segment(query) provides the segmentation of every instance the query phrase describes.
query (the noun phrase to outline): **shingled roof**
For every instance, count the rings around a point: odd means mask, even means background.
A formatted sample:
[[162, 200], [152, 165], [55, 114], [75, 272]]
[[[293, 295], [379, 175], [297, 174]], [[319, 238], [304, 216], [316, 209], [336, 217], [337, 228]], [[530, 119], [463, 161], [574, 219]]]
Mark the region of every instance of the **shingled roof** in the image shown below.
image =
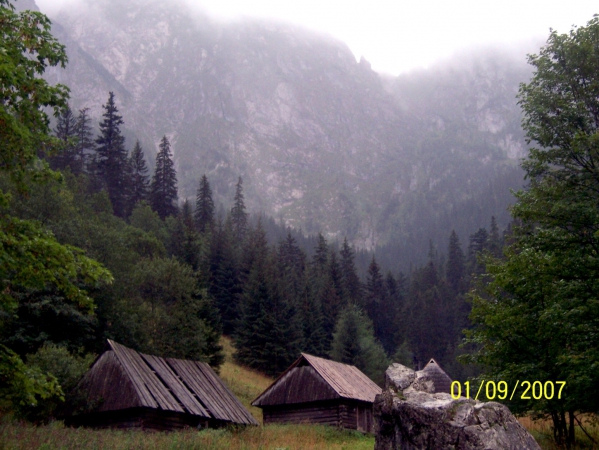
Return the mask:
[[432, 357], [429, 362], [422, 370], [423, 373], [433, 380], [433, 383], [435, 388], [435, 392], [451, 393], [451, 389], [452, 379], [448, 375], [439, 365]]
[[342, 398], [373, 403], [376, 395], [381, 393], [381, 388], [354, 366], [333, 361], [302, 353], [300, 357], [268, 388], [251, 403], [255, 406], [264, 406], [336, 399]]
[[199, 417], [237, 424], [259, 425], [254, 418], [207, 364], [201, 362], [152, 356], [137, 352], [108, 339], [106, 350], [95, 362], [79, 384], [78, 389], [92, 402], [99, 398], [98, 405], [93, 412], [101, 412], [143, 407], [158, 410], [191, 414]]

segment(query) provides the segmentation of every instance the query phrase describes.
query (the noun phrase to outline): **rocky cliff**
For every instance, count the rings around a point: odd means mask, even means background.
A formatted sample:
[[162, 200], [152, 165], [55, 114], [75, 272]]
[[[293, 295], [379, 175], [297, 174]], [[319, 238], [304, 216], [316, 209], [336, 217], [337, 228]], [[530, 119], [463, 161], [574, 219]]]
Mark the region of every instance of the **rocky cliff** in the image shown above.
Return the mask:
[[92, 116], [99, 117], [109, 89], [114, 91], [126, 124], [129, 146], [139, 137], [152, 161], [158, 141], [165, 134], [172, 140], [182, 197], [193, 197], [201, 174], [207, 173], [218, 201], [230, 202], [238, 174], [243, 177], [248, 207], [282, 218], [286, 223], [309, 232], [322, 230], [331, 237], [347, 235], [357, 245], [369, 247], [396, 239], [428, 243], [433, 228], [443, 224], [439, 237], [445, 239], [452, 227], [467, 233], [488, 222], [492, 212], [505, 221], [510, 188], [520, 178], [515, 161], [525, 153], [519, 126], [520, 116], [515, 99], [518, 83], [528, 76], [524, 61], [499, 53], [464, 57], [460, 62], [392, 79], [373, 72], [365, 59], [357, 61], [346, 45], [330, 37], [285, 24], [262, 21], [219, 22], [200, 12], [191, 11], [183, 2], [144, 0], [82, 0], [79, 5], [53, 16], [55, 34], [67, 45], [69, 68], [49, 73], [49, 79], [70, 85], [74, 108], [90, 107]]

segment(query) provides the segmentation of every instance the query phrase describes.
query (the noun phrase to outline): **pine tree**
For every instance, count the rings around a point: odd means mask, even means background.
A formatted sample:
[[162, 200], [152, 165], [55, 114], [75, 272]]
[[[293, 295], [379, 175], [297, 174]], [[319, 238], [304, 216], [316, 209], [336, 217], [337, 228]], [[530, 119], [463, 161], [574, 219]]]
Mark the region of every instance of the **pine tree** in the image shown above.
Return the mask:
[[186, 198], [176, 218], [172, 223], [170, 251], [172, 255], [176, 257], [181, 262], [190, 266], [197, 272], [200, 263], [201, 241], [200, 236], [194, 225], [191, 207], [188, 200]]
[[58, 117], [57, 125], [54, 131], [56, 136], [61, 142], [62, 146], [60, 150], [56, 155], [52, 155], [49, 159], [50, 164], [53, 169], [65, 170], [68, 166], [73, 173], [80, 173], [81, 169], [81, 159], [78, 158], [76, 145], [77, 127], [77, 119], [73, 114], [69, 105], [67, 105]]
[[479, 263], [478, 258], [481, 253], [488, 248], [489, 235], [485, 228], [478, 228], [480, 229], [469, 237], [468, 258], [468, 263], [469, 273], [480, 274], [484, 273], [484, 267]]
[[222, 319], [223, 331], [225, 335], [231, 336], [238, 324], [239, 312], [238, 304], [241, 291], [241, 284], [239, 278], [239, 272], [236, 261], [233, 240], [234, 240], [230, 218], [223, 224], [220, 218], [212, 235], [212, 239], [209, 256], [209, 271], [210, 275], [208, 289], [210, 295], [214, 298], [215, 304], [219, 311]]
[[205, 174], [201, 178], [197, 192], [195, 212], [194, 216], [197, 228], [202, 233], [212, 229], [214, 224], [214, 204], [212, 196], [212, 192], [209, 183]]
[[176, 203], [178, 195], [176, 173], [170, 150], [170, 144], [167, 137], [164, 135], [159, 146], [159, 151], [157, 155], [155, 169], [150, 188], [150, 203], [153, 210], [157, 212], [162, 219], [172, 215], [176, 215], [178, 211]]
[[324, 320], [323, 325], [327, 338], [328, 342], [332, 341], [332, 337], [340, 310], [345, 306], [343, 295], [341, 270], [336, 253], [333, 248], [329, 255], [329, 261], [326, 280], [325, 284], [320, 296], [322, 307]]
[[280, 282], [276, 276], [276, 255], [268, 250], [264, 233], [259, 222], [257, 229], [251, 233], [255, 235], [252, 239], [261, 247], [256, 253], [248, 278], [244, 286], [240, 310], [240, 320], [235, 334], [237, 347], [236, 358], [239, 362], [274, 376], [283, 371], [297, 356], [301, 339], [301, 335], [294, 305], [287, 302], [282, 294]]
[[236, 190], [234, 198], [234, 205], [231, 210], [231, 214], [233, 229], [238, 245], [242, 243], [246, 233], [247, 229], [248, 214], [247, 214], [244, 202], [244, 198], [242, 184], [242, 179], [240, 176], [236, 185]]
[[87, 170], [87, 158], [94, 149], [94, 143], [91, 123], [91, 119], [88, 114], [89, 108], [84, 108], [79, 110], [76, 123], [76, 135], [77, 139], [76, 148], [76, 152], [81, 161], [81, 171]]
[[490, 230], [488, 238], [488, 248], [492, 256], [497, 258], [501, 256], [501, 252], [502, 244], [501, 244], [499, 231], [495, 217], [496, 216], [491, 216], [491, 223]]
[[384, 311], [383, 309], [386, 295], [385, 290], [384, 281], [374, 255], [369, 265], [365, 289], [365, 309], [367, 314], [373, 323], [375, 337], [380, 340], [382, 333], [382, 329], [386, 328], [383, 323], [388, 317], [389, 311]]
[[108, 101], [103, 107], [105, 111], [103, 115], [103, 119], [100, 125], [100, 134], [96, 139], [96, 165], [97, 175], [100, 179], [104, 187], [107, 191], [113, 207], [114, 212], [117, 216], [122, 217], [126, 216], [127, 204], [126, 200], [129, 181], [128, 178], [128, 164], [127, 153], [124, 146], [125, 140], [120, 131], [120, 126], [124, 123], [115, 104], [114, 97], [114, 93], [110, 91]]
[[347, 238], [345, 238], [340, 252], [341, 260], [341, 269], [342, 273], [344, 294], [349, 302], [355, 305], [362, 305], [362, 288], [356, 269], [354, 259], [354, 251], [348, 243]]
[[150, 181], [149, 183], [148, 169], [145, 160], [143, 151], [139, 141], [136, 141], [136, 143], [130, 157], [129, 164], [130, 168], [131, 180], [129, 200], [129, 210], [132, 211], [136, 204], [147, 199]]
[[446, 275], [447, 281], [455, 293], [461, 292], [463, 290], [464, 286], [463, 278], [465, 274], [465, 264], [463, 251], [462, 251], [458, 236], [454, 229], [453, 229], [449, 239], [448, 253], [448, 257], [446, 269]]
[[354, 305], [348, 305], [340, 314], [334, 335], [330, 356], [333, 360], [348, 364], [354, 365], [380, 386], [383, 382], [384, 372], [388, 365], [388, 360], [384, 350], [373, 334], [372, 322]]

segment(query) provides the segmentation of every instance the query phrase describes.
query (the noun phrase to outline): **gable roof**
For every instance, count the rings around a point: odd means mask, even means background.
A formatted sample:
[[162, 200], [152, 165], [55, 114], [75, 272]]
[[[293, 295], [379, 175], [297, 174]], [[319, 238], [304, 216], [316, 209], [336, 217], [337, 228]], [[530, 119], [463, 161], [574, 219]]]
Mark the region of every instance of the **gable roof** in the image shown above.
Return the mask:
[[251, 403], [255, 406], [264, 406], [343, 398], [348, 399], [374, 403], [375, 396], [382, 392], [381, 388], [354, 366], [333, 361], [303, 353], [300, 357], [270, 386]]
[[451, 393], [451, 389], [452, 379], [448, 375], [432, 357], [428, 363], [421, 371], [427, 376], [432, 379], [435, 388], [435, 392], [440, 393], [440, 392]]
[[158, 357], [137, 352], [108, 339], [106, 351], [94, 363], [79, 385], [79, 390], [86, 393], [91, 402], [98, 401], [98, 405], [94, 412], [110, 411], [138, 407], [144, 407], [167, 411], [186, 413], [196, 416], [239, 424], [259, 424], [207, 364], [195, 361]]

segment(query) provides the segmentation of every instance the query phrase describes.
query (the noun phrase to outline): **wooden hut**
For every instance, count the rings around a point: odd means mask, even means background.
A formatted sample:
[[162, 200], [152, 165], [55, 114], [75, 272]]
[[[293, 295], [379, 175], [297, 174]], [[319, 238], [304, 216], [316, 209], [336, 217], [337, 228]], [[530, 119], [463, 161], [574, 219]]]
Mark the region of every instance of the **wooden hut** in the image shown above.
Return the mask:
[[428, 377], [432, 379], [436, 393], [451, 393], [451, 389], [452, 379], [448, 375], [439, 365], [432, 357], [428, 364], [423, 368], [421, 372]]
[[85, 407], [81, 409], [72, 408], [65, 420], [69, 424], [77, 426], [131, 428], [150, 430], [171, 430], [189, 427], [219, 427], [227, 424], [254, 425], [259, 424], [207, 364], [194, 361], [158, 357], [139, 353], [108, 339], [105, 351], [100, 355], [78, 385], [76, 391], [77, 398], [84, 399]]
[[381, 393], [381, 388], [355, 367], [302, 353], [300, 357], [268, 388], [251, 403], [256, 406], [263, 410], [263, 424], [276, 423], [313, 423], [324, 424], [373, 433], [373, 403], [376, 395]]

